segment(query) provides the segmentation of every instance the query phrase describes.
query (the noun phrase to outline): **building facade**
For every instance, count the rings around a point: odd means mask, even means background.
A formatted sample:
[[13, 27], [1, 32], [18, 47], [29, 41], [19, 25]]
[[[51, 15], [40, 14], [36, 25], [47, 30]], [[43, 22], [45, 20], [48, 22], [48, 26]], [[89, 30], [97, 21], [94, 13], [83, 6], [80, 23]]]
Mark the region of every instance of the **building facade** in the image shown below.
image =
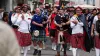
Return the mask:
[[0, 0], [0, 8], [2, 8], [6, 11], [8, 12], [12, 10], [12, 0]]
[[99, 7], [100, 9], [100, 0], [95, 0], [95, 6]]
[[12, 11], [14, 7], [18, 5], [20, 3], [27, 3], [29, 1], [25, 0], [0, 0], [0, 8], [2, 8], [7, 12]]
[[[31, 7], [31, 12], [34, 9], [35, 6], [38, 7], [38, 5], [37, 6], [35, 4], [37, 4], [37, 3], [34, 4], [33, 2], [36, 1], [36, 2], [42, 2], [44, 5], [45, 3], [54, 4], [55, 1], [57, 1], [57, 0], [0, 0], [0, 8], [4, 8], [5, 11], [9, 12], [9, 11], [12, 11], [15, 6], [17, 6], [19, 3], [27, 3]], [[64, 0], [64, 1], [69, 1], [70, 2], [68, 6], [78, 5], [77, 4], [90, 4], [90, 5], [94, 5], [94, 6], [100, 7], [100, 0]], [[63, 1], [63, 0], [59, 0], [59, 1]], [[39, 4], [39, 3], [38, 3]]]
[[84, 0], [86, 4], [94, 5], [95, 6], [100, 7], [100, 0]]
[[94, 5], [95, 7], [95, 1], [97, 0], [84, 0], [86, 4]]

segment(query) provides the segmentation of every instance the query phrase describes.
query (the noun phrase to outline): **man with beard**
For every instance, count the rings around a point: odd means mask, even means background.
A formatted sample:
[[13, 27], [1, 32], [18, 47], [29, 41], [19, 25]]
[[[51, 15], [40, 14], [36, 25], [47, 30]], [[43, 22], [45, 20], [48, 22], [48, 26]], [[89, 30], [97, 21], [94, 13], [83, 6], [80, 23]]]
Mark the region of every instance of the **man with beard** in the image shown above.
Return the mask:
[[[31, 44], [31, 40], [30, 27], [31, 19], [32, 19], [30, 15], [27, 13], [28, 7], [28, 5], [27, 4], [23, 4], [22, 8], [23, 12], [21, 14], [20, 19], [17, 20], [20, 22], [15, 22], [19, 24], [19, 29], [18, 27], [19, 34], [19, 38], [21, 49], [24, 50], [24, 56], [26, 56], [28, 51], [28, 49]], [[24, 48], [23, 49], [23, 47], [24, 47]]]
[[72, 50], [73, 56], [76, 56], [80, 54], [78, 52], [77, 53], [78, 49], [82, 49], [89, 52], [90, 50], [90, 38], [88, 34], [87, 28], [86, 21], [84, 14], [82, 12], [82, 8], [81, 7], [77, 7], [76, 9], [76, 13], [70, 20], [70, 22], [71, 20], [70, 25], [72, 29], [72, 33], [71, 40]]

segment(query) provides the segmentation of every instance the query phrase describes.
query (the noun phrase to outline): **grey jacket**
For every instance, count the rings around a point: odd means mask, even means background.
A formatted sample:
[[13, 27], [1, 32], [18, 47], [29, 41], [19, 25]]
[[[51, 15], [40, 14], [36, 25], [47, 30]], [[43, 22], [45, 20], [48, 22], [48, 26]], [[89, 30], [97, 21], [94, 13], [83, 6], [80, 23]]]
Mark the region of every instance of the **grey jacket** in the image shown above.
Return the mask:
[[2, 22], [0, 22], [0, 56], [20, 56], [20, 49], [15, 35], [13, 31], [9, 26]]

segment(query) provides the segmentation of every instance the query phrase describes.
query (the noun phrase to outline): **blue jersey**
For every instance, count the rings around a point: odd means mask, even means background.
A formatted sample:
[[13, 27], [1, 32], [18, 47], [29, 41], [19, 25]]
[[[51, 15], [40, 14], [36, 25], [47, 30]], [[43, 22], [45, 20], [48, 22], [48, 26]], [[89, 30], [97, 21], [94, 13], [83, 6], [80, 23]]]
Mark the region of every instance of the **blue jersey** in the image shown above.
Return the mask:
[[43, 30], [43, 27], [38, 26], [32, 23], [34, 21], [37, 23], [42, 24], [43, 20], [41, 15], [39, 15], [35, 14], [32, 19], [31, 24], [31, 31], [36, 30]]

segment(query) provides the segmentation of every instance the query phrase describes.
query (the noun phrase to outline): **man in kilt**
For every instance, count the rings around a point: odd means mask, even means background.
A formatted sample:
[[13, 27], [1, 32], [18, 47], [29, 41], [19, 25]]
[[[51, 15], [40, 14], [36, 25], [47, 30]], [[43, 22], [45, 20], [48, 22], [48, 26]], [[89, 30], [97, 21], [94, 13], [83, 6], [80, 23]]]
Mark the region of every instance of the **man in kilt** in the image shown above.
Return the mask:
[[76, 14], [69, 20], [71, 21], [70, 25], [72, 29], [72, 33], [71, 40], [72, 50], [73, 56], [76, 56], [80, 54], [77, 52], [78, 47], [80, 49], [81, 48], [82, 50], [84, 42], [83, 32], [84, 34], [83, 28], [84, 24], [83, 24], [82, 20], [81, 16], [82, 18], [82, 8], [78, 7], [76, 9]]
[[[92, 26], [91, 35], [92, 36], [94, 36], [94, 40], [95, 46], [96, 56], [100, 56], [100, 29], [99, 31], [100, 26], [100, 12], [98, 13], [97, 14], [94, 18]], [[97, 23], [98, 21], [99, 23]], [[98, 24], [98, 25], [97, 26], [97, 24]], [[99, 28], [98, 29], [98, 27], [99, 27]]]
[[68, 18], [66, 18], [66, 15], [65, 17], [64, 12], [62, 8], [61, 10], [60, 8], [59, 13], [55, 18], [55, 22], [54, 20], [56, 26], [57, 26], [56, 38], [57, 48], [56, 47], [57, 52], [56, 56], [60, 56], [60, 47], [63, 46], [64, 50], [63, 54], [65, 55], [63, 56], [67, 56], [66, 52], [67, 44], [67, 37], [69, 37], [68, 32], [67, 31], [70, 23], [69, 22]]
[[[26, 56], [28, 51], [28, 48], [30, 47], [27, 47], [31, 45], [31, 35], [29, 29], [30, 31], [30, 27], [31, 19], [32, 19], [30, 15], [27, 13], [28, 7], [28, 5], [27, 4], [23, 4], [22, 7], [22, 11], [24, 11], [20, 14], [22, 15], [18, 17], [20, 18], [15, 22], [18, 24], [18, 29], [19, 35], [18, 33], [19, 43], [21, 47], [21, 50], [25, 51], [24, 52], [24, 56]], [[23, 47], [24, 47], [24, 48], [23, 49]]]
[[33, 17], [31, 23], [31, 29], [32, 39], [34, 47], [34, 51], [33, 55], [37, 55], [38, 53], [38, 56], [41, 56], [41, 51], [43, 48], [43, 42], [45, 39], [45, 30], [44, 25], [45, 27], [45, 22], [43, 22], [43, 18], [41, 14], [41, 12], [39, 8], [36, 8], [36, 13]]

